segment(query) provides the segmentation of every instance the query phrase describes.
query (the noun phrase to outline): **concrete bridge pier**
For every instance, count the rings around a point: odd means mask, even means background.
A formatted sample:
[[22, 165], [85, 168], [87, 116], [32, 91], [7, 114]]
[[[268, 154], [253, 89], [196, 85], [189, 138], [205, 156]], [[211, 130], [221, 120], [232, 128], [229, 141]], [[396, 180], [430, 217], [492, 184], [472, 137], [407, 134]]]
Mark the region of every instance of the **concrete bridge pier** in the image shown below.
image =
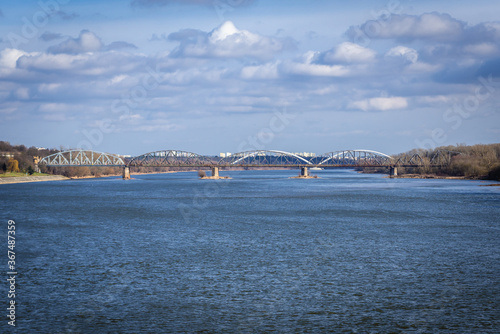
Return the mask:
[[309, 172], [309, 167], [303, 166], [301, 166], [299, 175], [295, 177], [290, 177], [293, 179], [310, 179], [317, 178], [317, 176], [311, 176]]
[[390, 177], [393, 177], [398, 175], [398, 172], [397, 167], [393, 166], [391, 166], [390, 169]]
[[39, 162], [41, 158], [37, 156], [35, 156], [33, 157], [34, 167], [34, 171], [38, 173], [40, 173]]
[[130, 180], [130, 167], [126, 166], [123, 169], [123, 179], [126, 180]]
[[219, 167], [213, 167], [211, 168], [212, 178], [219, 178]]

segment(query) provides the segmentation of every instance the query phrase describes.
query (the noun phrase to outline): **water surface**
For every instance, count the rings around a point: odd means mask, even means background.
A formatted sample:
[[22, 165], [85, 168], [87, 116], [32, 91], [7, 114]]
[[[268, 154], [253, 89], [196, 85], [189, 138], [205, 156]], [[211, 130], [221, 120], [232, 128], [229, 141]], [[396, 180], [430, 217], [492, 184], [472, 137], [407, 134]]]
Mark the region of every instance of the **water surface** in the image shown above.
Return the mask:
[[25, 333], [221, 333], [307, 332], [386, 333], [496, 333], [499, 327], [500, 291], [500, 188], [480, 186], [480, 181], [447, 180], [389, 179], [379, 175], [367, 175], [348, 170], [315, 171], [320, 179], [300, 180], [287, 178], [298, 171], [268, 171], [220, 172], [233, 180], [198, 180], [195, 173], [140, 175], [129, 181], [114, 178], [7, 185], [0, 186], [0, 204], [5, 236], [8, 218], [16, 221], [18, 285], [17, 331]]

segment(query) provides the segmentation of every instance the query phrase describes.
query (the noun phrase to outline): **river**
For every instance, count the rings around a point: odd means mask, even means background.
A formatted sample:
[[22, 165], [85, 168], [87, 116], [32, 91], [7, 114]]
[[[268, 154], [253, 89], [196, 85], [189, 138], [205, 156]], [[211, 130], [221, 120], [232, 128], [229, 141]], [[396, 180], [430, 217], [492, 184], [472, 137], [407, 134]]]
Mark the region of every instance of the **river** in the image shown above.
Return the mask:
[[[221, 175], [232, 176], [231, 180], [198, 180], [196, 173], [139, 175], [129, 182], [113, 176], [109, 178], [2, 185], [0, 189], [0, 204], [3, 235], [2, 253], [7, 254], [7, 222], [12, 219], [16, 225], [16, 330], [20, 333], [314, 333], [496, 333], [499, 328], [500, 292], [500, 187], [481, 187], [489, 182], [455, 180], [388, 179], [380, 175], [360, 174], [350, 170], [327, 170], [314, 172], [318, 179], [291, 179], [298, 171], [221, 171]], [[3, 296], [3, 328], [7, 328], [7, 292]]]

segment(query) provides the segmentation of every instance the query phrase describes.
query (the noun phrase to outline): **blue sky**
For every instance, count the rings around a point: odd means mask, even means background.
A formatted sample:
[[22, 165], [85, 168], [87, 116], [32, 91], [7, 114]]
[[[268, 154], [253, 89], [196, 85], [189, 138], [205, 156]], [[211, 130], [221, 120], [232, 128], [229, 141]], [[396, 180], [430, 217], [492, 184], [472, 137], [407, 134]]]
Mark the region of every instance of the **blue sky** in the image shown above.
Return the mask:
[[343, 149], [370, 149], [392, 154], [420, 147], [425, 148], [461, 143], [491, 143], [500, 142], [500, 3], [489, 1], [414, 1], [408, 0], [371, 1], [157, 0], [105, 1], [42, 0], [0, 3], [0, 139], [29, 146], [86, 148], [115, 153], [136, 155], [155, 150], [174, 149], [209, 154], [257, 149], [278, 149], [295, 152], [314, 152], [318, 154]]

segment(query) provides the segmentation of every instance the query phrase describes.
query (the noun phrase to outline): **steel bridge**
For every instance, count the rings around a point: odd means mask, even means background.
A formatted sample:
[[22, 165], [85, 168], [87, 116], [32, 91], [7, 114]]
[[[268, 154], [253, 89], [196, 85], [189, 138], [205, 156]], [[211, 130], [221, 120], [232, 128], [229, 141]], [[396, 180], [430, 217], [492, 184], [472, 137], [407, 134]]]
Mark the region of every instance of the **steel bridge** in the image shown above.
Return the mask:
[[189, 168], [212, 169], [212, 176], [218, 176], [219, 168], [301, 168], [301, 176], [308, 177], [308, 168], [346, 168], [369, 167], [387, 167], [391, 175], [397, 175], [397, 167], [420, 167], [424, 166], [439, 167], [449, 165], [453, 156], [459, 154], [458, 152], [442, 151], [436, 151], [431, 154], [422, 152], [392, 156], [374, 150], [357, 149], [359, 150], [350, 150], [334, 151], [315, 156], [303, 156], [299, 154], [276, 150], [255, 150], [230, 154], [226, 157], [209, 156], [178, 150], [165, 150], [150, 152], [128, 159], [115, 154], [106, 153], [87, 150], [72, 150], [61, 152], [45, 157], [38, 162], [38, 164], [54, 167], [76, 167], [80, 166], [95, 167], [107, 166], [124, 168], [123, 178], [130, 178], [130, 167], [168, 167]]

